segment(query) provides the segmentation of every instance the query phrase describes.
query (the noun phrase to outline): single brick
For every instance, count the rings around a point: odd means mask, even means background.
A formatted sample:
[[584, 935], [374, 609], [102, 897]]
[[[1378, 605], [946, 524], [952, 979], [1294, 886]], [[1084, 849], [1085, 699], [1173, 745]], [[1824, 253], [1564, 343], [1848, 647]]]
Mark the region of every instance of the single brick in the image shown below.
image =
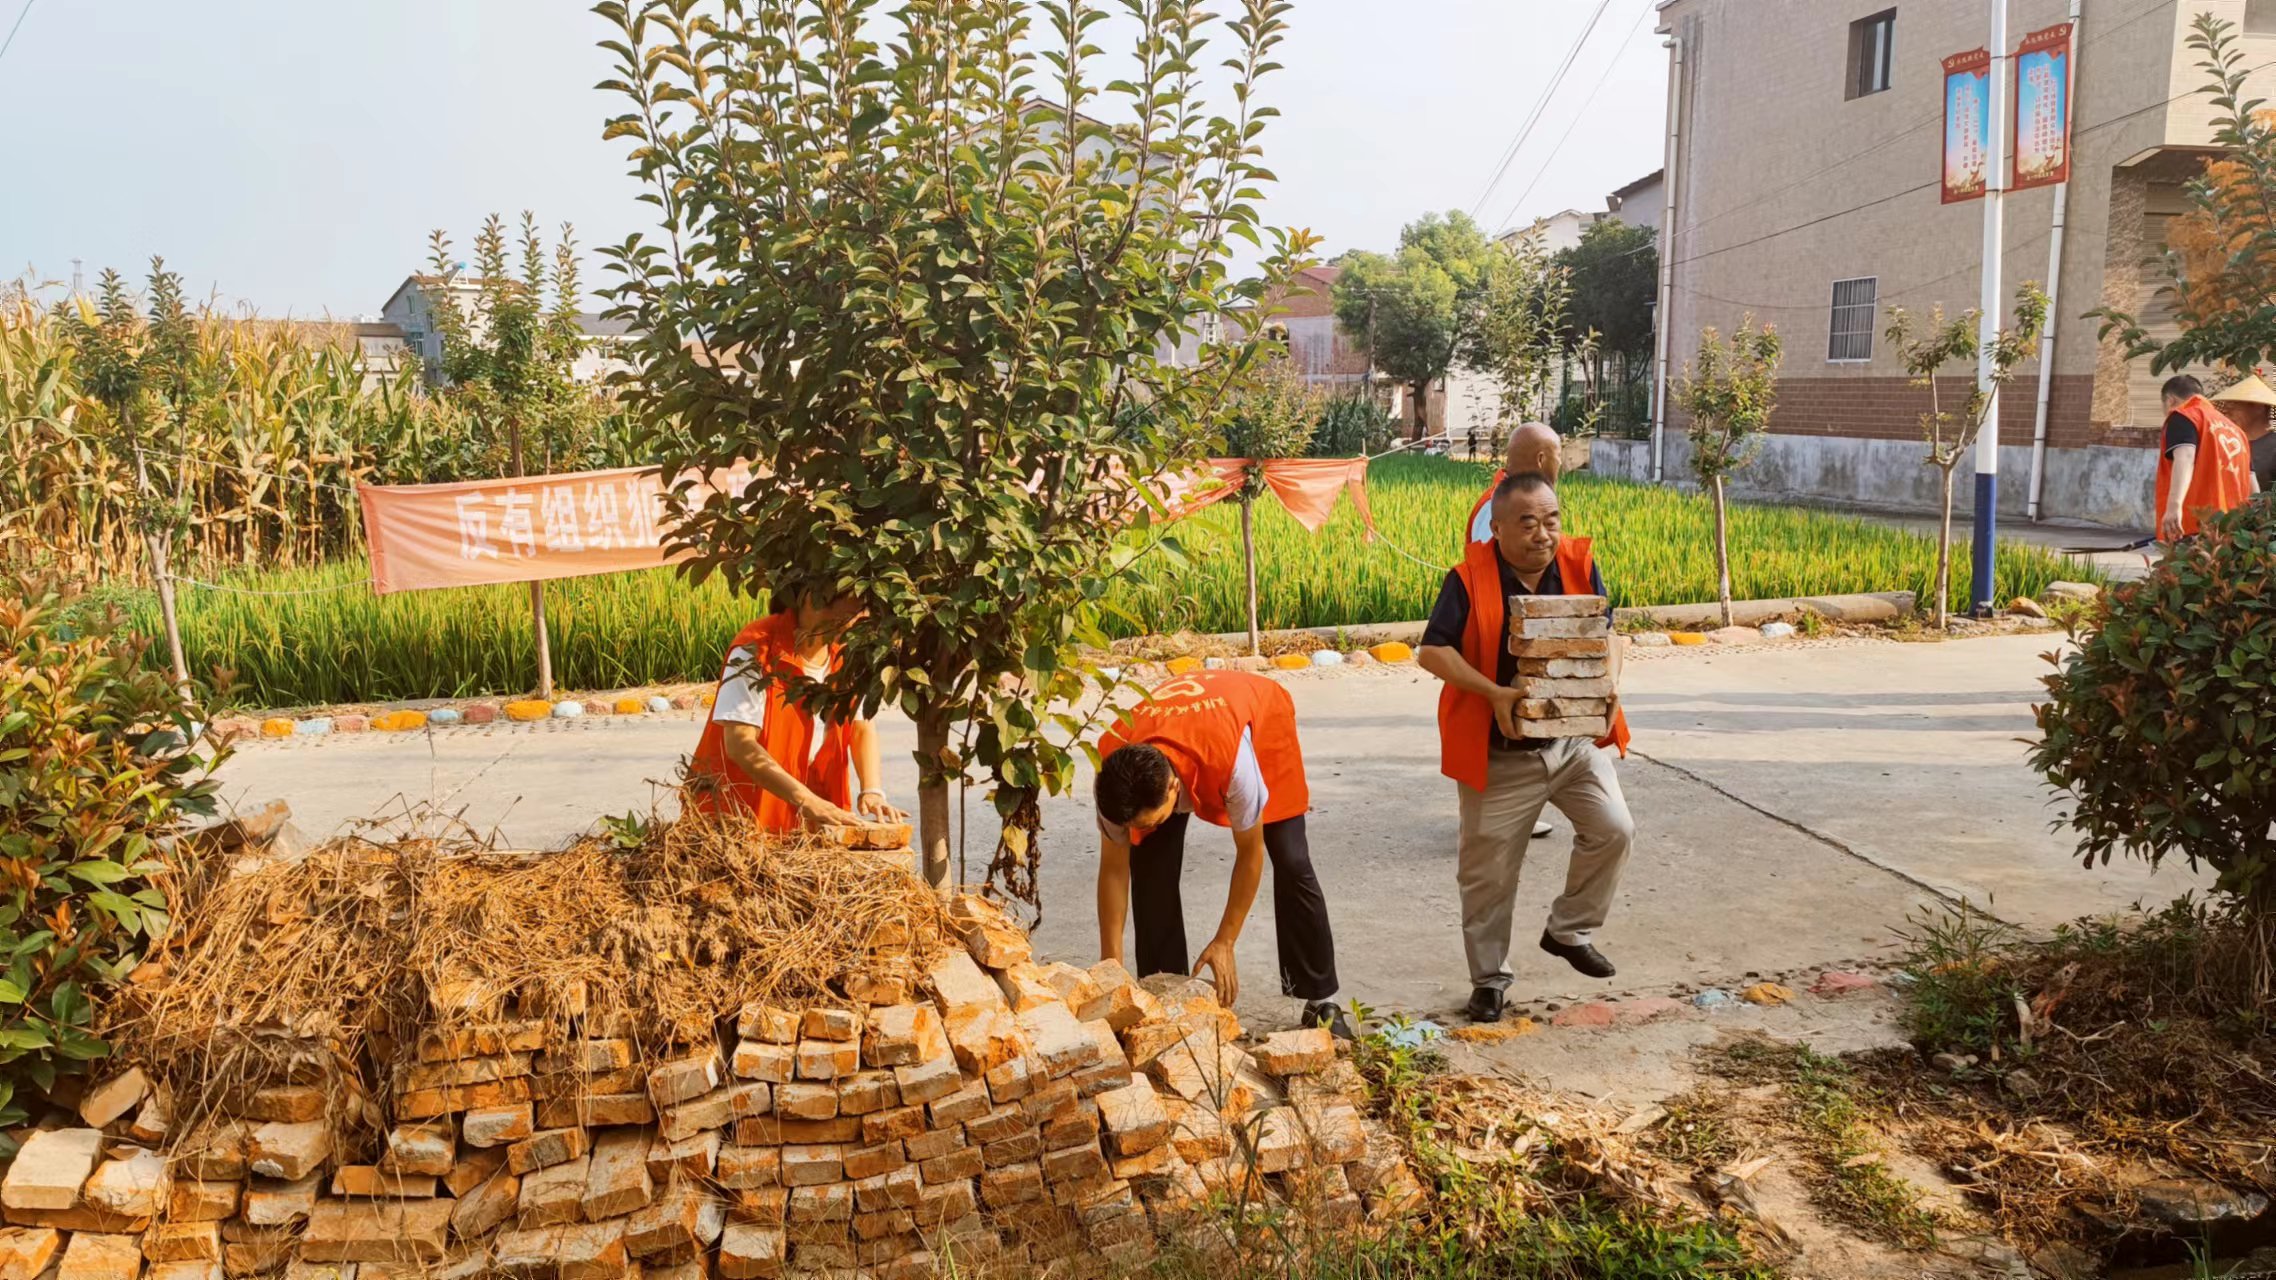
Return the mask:
[[733, 1192], [727, 1203], [727, 1216], [729, 1221], [779, 1226], [784, 1222], [789, 1188], [777, 1185], [739, 1189]]
[[919, 1171], [914, 1168], [905, 1167], [881, 1175], [857, 1181], [851, 1184], [855, 1188], [858, 1209], [863, 1212], [878, 1212], [910, 1209], [920, 1202], [923, 1183]]
[[952, 1095], [963, 1086], [961, 1072], [954, 1058], [944, 1048], [943, 1052], [921, 1062], [893, 1068], [899, 1096], [908, 1104], [928, 1103]]
[[587, 1153], [589, 1146], [588, 1132], [582, 1128], [556, 1128], [537, 1132], [507, 1148], [507, 1169], [517, 1175], [526, 1175], [539, 1170], [567, 1163]]
[[451, 1204], [447, 1201], [324, 1201], [320, 1201], [300, 1241], [300, 1258], [312, 1262], [438, 1262], [445, 1256]]
[[874, 1009], [864, 1030], [862, 1052], [865, 1063], [874, 1068], [910, 1066], [944, 1056], [949, 1051], [939, 1015], [930, 1005], [903, 1004]]
[[[153, 1225], [143, 1238], [143, 1255], [151, 1263], [194, 1262], [218, 1263], [223, 1257], [220, 1223], [207, 1221], [184, 1223], [162, 1222]], [[0, 1275], [13, 1275], [4, 1268], [0, 1265]]]
[[800, 1034], [802, 1019], [797, 1013], [768, 1005], [754, 1004], [745, 1007], [738, 1018], [738, 1036], [745, 1040], [756, 1040], [779, 1045], [794, 1044]]
[[906, 1139], [924, 1133], [927, 1127], [925, 1109], [921, 1106], [900, 1106], [871, 1113], [862, 1117], [862, 1141], [869, 1144]]
[[87, 1089], [82, 1096], [79, 1106], [80, 1117], [87, 1126], [98, 1129], [105, 1128], [137, 1107], [150, 1092], [149, 1078], [138, 1068], [131, 1068]]
[[862, 1071], [841, 1080], [838, 1085], [840, 1113], [847, 1115], [866, 1115], [899, 1104], [899, 1090], [891, 1071]]
[[832, 1144], [794, 1145], [783, 1147], [780, 1163], [781, 1177], [785, 1185], [795, 1187], [818, 1185], [837, 1182], [844, 1178], [843, 1147]]
[[928, 1113], [934, 1128], [967, 1122], [986, 1114], [991, 1110], [992, 1104], [985, 1086], [976, 1081], [928, 1104]]
[[690, 1183], [682, 1183], [671, 1186], [647, 1207], [633, 1214], [627, 1222], [624, 1240], [628, 1252], [639, 1258], [668, 1256], [706, 1249], [719, 1238], [725, 1225], [725, 1206]]
[[460, 1194], [451, 1204], [451, 1224], [454, 1235], [463, 1240], [479, 1239], [509, 1222], [518, 1212], [521, 1180], [500, 1168], [491, 1177]]
[[463, 1195], [504, 1168], [505, 1153], [503, 1148], [471, 1150], [464, 1153], [441, 1179], [443, 1187], [454, 1196]]
[[129, 1218], [150, 1218], [167, 1202], [172, 1179], [166, 1160], [154, 1152], [138, 1150], [124, 1158], [105, 1161], [97, 1167], [82, 1188], [81, 1201], [90, 1208]]
[[624, 1243], [625, 1219], [618, 1219], [562, 1225], [556, 1243], [556, 1274], [559, 1280], [615, 1280], [627, 1274], [628, 1259]]
[[1017, 1101], [1028, 1096], [1046, 1077], [1040, 1058], [1024, 1054], [999, 1063], [982, 1073], [983, 1084], [987, 1087], [991, 1100], [999, 1106]]
[[64, 1241], [60, 1232], [52, 1228], [17, 1227], [0, 1229], [0, 1274], [12, 1280], [28, 1280], [42, 1274], [62, 1249]]
[[8, 1209], [65, 1210], [78, 1205], [80, 1193], [101, 1155], [102, 1133], [95, 1129], [38, 1130], [24, 1141], [0, 1186], [0, 1205]]
[[952, 1014], [960, 1008], [979, 1006], [1003, 1008], [1003, 996], [996, 983], [965, 953], [951, 952], [926, 971], [925, 977], [943, 1014]]
[[676, 1174], [683, 1179], [704, 1179], [712, 1175], [725, 1141], [718, 1132], [706, 1131], [684, 1140], [670, 1141], [658, 1135], [651, 1141], [646, 1160], [652, 1182], [659, 1186], [670, 1184]]
[[904, 1166], [908, 1161], [899, 1142], [851, 1148], [844, 1151], [843, 1176], [849, 1180], [858, 1180], [882, 1174]]
[[966, 1005], [950, 1010], [945, 1021], [945, 1028], [956, 1063], [966, 1074], [981, 1075], [1009, 1060], [1023, 1056], [1029, 1049], [1013, 1015], [1001, 1003]]
[[304, 1178], [290, 1181], [256, 1178], [246, 1187], [242, 1202], [241, 1215], [244, 1222], [254, 1227], [288, 1227], [306, 1221], [313, 1212], [322, 1188], [320, 1175], [312, 1174]]
[[725, 1227], [720, 1242], [717, 1264], [718, 1273], [722, 1280], [754, 1280], [781, 1275], [785, 1259], [785, 1238], [781, 1227], [733, 1222]]
[[177, 1177], [171, 1189], [164, 1218], [168, 1221], [185, 1223], [192, 1222], [221, 1221], [235, 1215], [239, 1208], [242, 1184], [234, 1181], [214, 1182]]
[[1304, 1137], [1292, 1108], [1275, 1107], [1264, 1111], [1255, 1131], [1255, 1156], [1258, 1169], [1266, 1173], [1282, 1173], [1297, 1166], [1303, 1160], [1305, 1145]]
[[1269, 1074], [1284, 1077], [1317, 1073], [1333, 1065], [1335, 1058], [1335, 1043], [1329, 1031], [1321, 1026], [1273, 1033], [1256, 1050], [1254, 1056], [1259, 1066]]
[[1018, 1014], [1018, 1024], [1030, 1043], [1032, 1052], [1042, 1060], [1046, 1073], [1053, 1079], [1064, 1078], [1079, 1070], [1096, 1064], [1100, 1059], [1099, 1046], [1082, 1024], [1065, 1005], [1053, 1001]]
[[653, 1199], [654, 1189], [646, 1161], [651, 1139], [637, 1129], [618, 1129], [603, 1132], [593, 1145], [581, 1208], [588, 1222], [626, 1215], [646, 1206]]
[[856, 1043], [809, 1039], [800, 1040], [795, 1051], [796, 1076], [801, 1080], [830, 1081], [854, 1074], [859, 1068], [859, 1049]]
[[919, 1170], [923, 1181], [929, 1186], [967, 1180], [977, 1177], [986, 1167], [981, 1150], [975, 1147], [966, 1148], [920, 1163]]
[[[402, 1174], [419, 1174], [439, 1176], [449, 1173], [456, 1160], [455, 1139], [451, 1126], [447, 1122], [438, 1124], [400, 1124], [386, 1135], [385, 1150], [376, 1163], [382, 1170]], [[255, 1162], [254, 1172], [266, 1172]]]
[[592, 1128], [654, 1124], [657, 1112], [644, 1092], [635, 1092], [543, 1101], [536, 1104], [534, 1125], [547, 1128], [581, 1127]]
[[1065, 1113], [1045, 1121], [1043, 1125], [1043, 1135], [1046, 1148], [1054, 1150], [1086, 1142], [1095, 1142], [1100, 1135], [1102, 1122], [1101, 1112], [1097, 1104], [1088, 1100], [1081, 1100]]
[[772, 1146], [747, 1147], [736, 1144], [721, 1147], [718, 1157], [714, 1179], [721, 1187], [731, 1190], [743, 1190], [781, 1184], [781, 1148]]
[[825, 1120], [838, 1116], [840, 1104], [840, 1090], [833, 1084], [798, 1082], [776, 1086], [774, 1092], [774, 1114], [784, 1119]]
[[736, 1089], [732, 1086], [725, 1086], [678, 1104], [661, 1108], [657, 1120], [657, 1131], [660, 1136], [675, 1142], [692, 1138], [702, 1132], [723, 1129], [733, 1124], [736, 1118]]
[[1101, 1125], [1113, 1150], [1121, 1156], [1136, 1155], [1164, 1144], [1171, 1136], [1171, 1119], [1152, 1085], [1142, 1081], [1123, 1088], [1100, 1093], [1096, 1098]]
[[716, 1051], [705, 1050], [695, 1054], [663, 1063], [650, 1071], [647, 1081], [647, 1093], [659, 1109], [699, 1097], [716, 1089], [722, 1081], [721, 1065]]
[[134, 1235], [82, 1232], [75, 1235], [64, 1250], [56, 1272], [56, 1280], [137, 1280], [142, 1264], [141, 1239]]
[[960, 1125], [914, 1134], [903, 1141], [904, 1150], [910, 1160], [921, 1162], [964, 1148], [969, 1143]]
[[858, 1039], [861, 1028], [861, 1018], [854, 1010], [841, 1008], [810, 1008], [803, 1014], [802, 1033], [805, 1038], [832, 1041], [852, 1041]]
[[1013, 965], [993, 975], [1008, 1005], [1015, 1014], [1046, 1005], [1061, 1004], [1061, 997], [1042, 969], [1030, 962]]
[[965, 894], [957, 897], [950, 905], [950, 923], [964, 942], [972, 958], [989, 969], [1006, 969], [1032, 960], [1032, 946], [1025, 930], [1021, 928], [995, 903], [977, 895]]
[[854, 1192], [850, 1185], [841, 1182], [827, 1185], [793, 1186], [787, 1208], [787, 1219], [793, 1223], [827, 1223], [850, 1222], [853, 1214]]
[[573, 1160], [522, 1175], [517, 1208], [516, 1226], [526, 1229], [579, 1221], [582, 1216], [582, 1203], [589, 1177], [590, 1156], [581, 1156]]
[[738, 1044], [732, 1063], [733, 1073], [736, 1077], [778, 1084], [796, 1079], [796, 1048], [794, 1044], [781, 1044], [745, 1039]]
[[343, 1165], [335, 1170], [330, 1183], [330, 1194], [337, 1197], [387, 1198], [427, 1198], [438, 1194], [439, 1181], [435, 1176], [396, 1174], [384, 1171], [373, 1165]]
[[519, 1143], [531, 1137], [536, 1131], [531, 1103], [519, 1103], [500, 1107], [482, 1108], [468, 1111], [461, 1117], [461, 1137], [468, 1146], [483, 1148]]

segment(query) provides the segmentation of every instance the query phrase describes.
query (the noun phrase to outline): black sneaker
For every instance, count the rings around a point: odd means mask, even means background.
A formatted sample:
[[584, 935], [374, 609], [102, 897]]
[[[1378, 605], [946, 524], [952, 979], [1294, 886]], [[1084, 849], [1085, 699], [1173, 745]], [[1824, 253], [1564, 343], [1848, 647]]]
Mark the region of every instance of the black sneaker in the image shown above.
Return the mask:
[[1586, 976], [1602, 979], [1614, 976], [1617, 972], [1614, 964], [1591, 944], [1568, 944], [1557, 942], [1545, 931], [1540, 940], [1541, 950], [1565, 960], [1576, 970]]
[[1356, 1041], [1356, 1034], [1343, 1009], [1331, 1002], [1319, 1001], [1308, 1003], [1304, 1006], [1301, 1017], [1302, 1025], [1308, 1027], [1325, 1026], [1335, 1038], [1347, 1041]]
[[1475, 989], [1465, 1009], [1465, 1015], [1472, 1023], [1486, 1023], [1497, 1022], [1502, 1019], [1506, 1004], [1506, 993], [1500, 989], [1482, 986]]

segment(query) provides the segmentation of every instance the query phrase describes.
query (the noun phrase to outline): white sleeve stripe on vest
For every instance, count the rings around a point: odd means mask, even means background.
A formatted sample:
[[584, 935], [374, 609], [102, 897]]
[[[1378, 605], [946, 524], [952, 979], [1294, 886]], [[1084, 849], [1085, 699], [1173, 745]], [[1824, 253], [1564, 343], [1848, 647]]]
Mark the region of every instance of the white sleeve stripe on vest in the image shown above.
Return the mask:
[[714, 722], [731, 722], [763, 727], [767, 701], [762, 692], [752, 683], [748, 666], [755, 652], [750, 646], [741, 646], [731, 651], [724, 666], [711, 717]]
[[1270, 797], [1255, 751], [1251, 731], [1244, 727], [1225, 793], [1225, 808], [1229, 826], [1235, 831], [1252, 829], [1261, 822]]

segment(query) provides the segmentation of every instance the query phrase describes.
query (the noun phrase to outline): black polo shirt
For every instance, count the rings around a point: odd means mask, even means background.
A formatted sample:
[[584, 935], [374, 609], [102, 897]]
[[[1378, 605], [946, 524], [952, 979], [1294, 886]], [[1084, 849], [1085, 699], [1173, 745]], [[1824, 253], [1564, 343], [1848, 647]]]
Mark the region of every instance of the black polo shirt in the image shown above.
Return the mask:
[[[1442, 646], [1461, 651], [1471, 612], [1471, 602], [1458, 570], [1449, 570], [1427, 622], [1421, 643], [1426, 646]], [[1528, 590], [1507, 560], [1497, 554], [1496, 559], [1503, 596], [1567, 594], [1561, 581], [1560, 565], [1554, 560], [1543, 573], [1534, 589]], [[1509, 628], [1516, 615], [1505, 608], [1503, 634], [1497, 648], [1496, 684], [1506, 687], [1513, 684], [1517, 673], [1517, 658], [1510, 651]], [[1609, 597], [1599, 568], [1592, 562], [1589, 594]], [[1490, 730], [1492, 746], [1506, 749], [1513, 745], [1504, 738], [1497, 725]], [[1605, 617], [1613, 615], [1608, 601]]]

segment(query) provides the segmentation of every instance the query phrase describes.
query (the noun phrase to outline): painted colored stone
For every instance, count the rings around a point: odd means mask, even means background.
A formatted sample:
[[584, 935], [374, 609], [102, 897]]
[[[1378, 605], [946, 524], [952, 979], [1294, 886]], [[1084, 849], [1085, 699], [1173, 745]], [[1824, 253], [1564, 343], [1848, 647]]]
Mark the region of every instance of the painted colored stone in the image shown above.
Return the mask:
[[702, 705], [697, 695], [693, 693], [683, 693], [670, 697], [669, 704], [673, 709], [684, 710], [692, 710]]
[[1411, 646], [1403, 642], [1394, 641], [1375, 645], [1369, 648], [1368, 652], [1376, 661], [1389, 664], [1412, 660], [1414, 652]]
[[1773, 621], [1763, 625], [1760, 629], [1761, 637], [1766, 640], [1788, 638], [1794, 635], [1796, 630], [1792, 624], [1781, 621]]
[[462, 711], [464, 723], [478, 725], [494, 723], [501, 716], [501, 710], [497, 704], [487, 703], [468, 704]]
[[1761, 631], [1753, 627], [1739, 626], [1730, 626], [1716, 629], [1707, 634], [1707, 639], [1713, 643], [1723, 645], [1741, 645], [1759, 642], [1763, 638]]
[[1645, 648], [1668, 647], [1673, 643], [1669, 633], [1660, 631], [1644, 631], [1631, 634], [1628, 638], [1631, 644]]
[[1273, 661], [1260, 655], [1240, 655], [1231, 660], [1233, 669], [1242, 671], [1259, 672], [1269, 669]]
[[1358, 667], [1375, 665], [1376, 661], [1367, 650], [1355, 650], [1343, 655], [1344, 660], [1347, 665]]
[[312, 717], [295, 722], [292, 733], [296, 737], [313, 737], [329, 735], [333, 730], [333, 721], [331, 717]]
[[646, 699], [644, 706], [646, 711], [650, 713], [666, 713], [673, 709], [673, 703], [671, 699], [662, 695], [652, 695]]
[[1614, 1025], [1616, 1016], [1613, 1006], [1603, 1002], [1591, 1002], [1566, 1008], [1553, 1016], [1552, 1025], [1562, 1028], [1605, 1028]]
[[1777, 983], [1763, 982], [1749, 987], [1740, 993], [1742, 998], [1749, 1003], [1764, 1006], [1782, 1005], [1792, 1000], [1795, 993], [1789, 988]]
[[613, 701], [606, 699], [588, 699], [581, 702], [582, 713], [591, 716], [605, 716], [615, 713], [615, 705]]
[[1209, 657], [1202, 660], [1203, 668], [1209, 670], [1221, 670], [1226, 668], [1226, 660], [1220, 657]]
[[1812, 993], [1823, 998], [1837, 998], [1872, 988], [1878, 984], [1875, 979], [1867, 975], [1845, 971], [1826, 971], [1820, 975], [1811, 987]]
[[1185, 675], [1204, 668], [1201, 659], [1187, 656], [1170, 659], [1165, 666], [1171, 677]]
[[575, 700], [563, 700], [552, 704], [549, 714], [551, 718], [576, 718], [584, 716], [587, 711], [585, 704]]
[[1344, 661], [1343, 653], [1330, 649], [1320, 649], [1312, 652], [1309, 656], [1310, 664], [1317, 667], [1325, 667], [1342, 665]]
[[635, 715], [640, 714], [647, 709], [646, 704], [640, 699], [632, 697], [623, 697], [615, 700], [612, 706], [613, 713], [623, 715]]
[[509, 720], [517, 722], [531, 722], [547, 718], [554, 713], [554, 705], [541, 700], [531, 699], [509, 701], [504, 707], [504, 713]]
[[1271, 659], [1271, 665], [1276, 668], [1284, 670], [1294, 670], [1308, 668], [1311, 664], [1310, 659], [1303, 654], [1282, 654]]
[[716, 696], [714, 692], [704, 692], [699, 699], [699, 705], [707, 710], [715, 705]]
[[288, 718], [275, 717], [261, 721], [260, 732], [264, 738], [283, 738], [292, 736], [295, 731], [295, 722]]
[[371, 726], [367, 716], [356, 714], [343, 714], [333, 718], [333, 728], [336, 733], [363, 733]]
[[[429, 723], [430, 718], [428, 714], [417, 710], [404, 709], [384, 713], [372, 719], [372, 729], [384, 732], [407, 732], [422, 729]], [[451, 723], [458, 719], [458, 713], [451, 708], [436, 712], [438, 716], [447, 713], [450, 719], [439, 723]]]
[[1702, 1009], [1711, 1009], [1730, 1006], [1735, 1000], [1728, 991], [1717, 988], [1709, 988], [1694, 995], [1692, 1002], [1695, 1007]]
[[1614, 1009], [1618, 1021], [1629, 1024], [1649, 1022], [1668, 1015], [1683, 1012], [1687, 1007], [1682, 1002], [1669, 998], [1656, 996], [1639, 998], [1621, 1003]]
[[1670, 632], [1669, 639], [1672, 644], [1678, 646], [1702, 646], [1709, 642], [1706, 634], [1689, 632]]
[[231, 717], [216, 721], [213, 727], [215, 736], [225, 743], [249, 737], [258, 737], [261, 732], [261, 721], [242, 717]]

